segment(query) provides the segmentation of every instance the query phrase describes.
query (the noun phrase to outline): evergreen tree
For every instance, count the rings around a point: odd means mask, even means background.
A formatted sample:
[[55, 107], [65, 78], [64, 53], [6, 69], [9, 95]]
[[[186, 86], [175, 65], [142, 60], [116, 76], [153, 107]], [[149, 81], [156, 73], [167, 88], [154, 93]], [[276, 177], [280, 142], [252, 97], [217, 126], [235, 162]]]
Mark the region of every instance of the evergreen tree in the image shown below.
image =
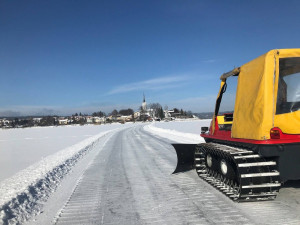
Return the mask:
[[119, 112], [119, 114], [126, 116], [131, 115], [135, 112], [130, 108], [127, 109], [121, 109]]
[[118, 114], [118, 112], [115, 108], [111, 113], [112, 116], [117, 116]]
[[166, 118], [165, 117], [164, 112], [162, 108], [162, 106], [159, 111], [159, 117], [162, 119]]
[[174, 113], [179, 113], [179, 110], [176, 108], [172, 109], [174, 110]]

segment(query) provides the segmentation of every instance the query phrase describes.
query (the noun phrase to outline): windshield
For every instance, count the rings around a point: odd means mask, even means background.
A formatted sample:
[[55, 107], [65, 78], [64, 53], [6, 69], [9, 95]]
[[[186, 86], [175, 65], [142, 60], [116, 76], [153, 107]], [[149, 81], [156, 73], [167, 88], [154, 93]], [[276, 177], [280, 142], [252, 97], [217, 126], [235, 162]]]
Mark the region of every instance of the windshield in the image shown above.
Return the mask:
[[237, 88], [237, 84], [238, 76], [231, 76], [226, 80], [226, 84], [227, 84], [226, 90], [222, 97], [222, 100], [220, 106], [219, 113], [217, 114], [221, 115], [225, 113], [233, 113], [235, 104], [236, 92]]
[[282, 114], [300, 110], [300, 57], [295, 57], [291, 58], [287, 58], [279, 59], [279, 73], [278, 92], [277, 99], [276, 114]]

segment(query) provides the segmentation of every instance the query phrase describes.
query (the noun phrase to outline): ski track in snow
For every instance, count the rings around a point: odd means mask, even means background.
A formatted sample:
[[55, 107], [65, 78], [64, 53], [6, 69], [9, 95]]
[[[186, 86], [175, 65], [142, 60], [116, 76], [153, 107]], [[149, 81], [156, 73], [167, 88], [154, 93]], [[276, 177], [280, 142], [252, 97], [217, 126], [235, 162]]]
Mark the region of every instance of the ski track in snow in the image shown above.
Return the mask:
[[62, 150], [54, 154], [44, 158], [38, 162], [19, 172], [13, 176], [5, 180], [0, 183], [0, 224], [19, 224], [27, 220], [33, 215], [38, 214], [41, 209], [42, 204], [57, 187], [62, 179], [82, 157], [90, 151], [100, 138], [112, 132], [115, 132], [123, 128], [116, 128], [111, 130], [103, 132], [88, 138], [76, 144]]

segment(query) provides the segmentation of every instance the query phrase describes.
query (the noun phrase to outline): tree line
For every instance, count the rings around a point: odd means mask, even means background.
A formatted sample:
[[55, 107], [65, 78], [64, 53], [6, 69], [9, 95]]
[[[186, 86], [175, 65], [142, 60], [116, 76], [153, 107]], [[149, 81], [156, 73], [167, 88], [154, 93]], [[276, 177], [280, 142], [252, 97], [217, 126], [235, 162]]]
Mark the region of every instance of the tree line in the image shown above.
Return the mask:
[[[115, 116], [113, 117], [122, 116], [132, 116], [132, 121], [137, 120], [143, 120], [143, 121], [147, 120], [149, 116], [150, 111], [150, 117], [153, 117], [157, 119], [165, 119], [165, 113], [162, 107], [159, 103], [150, 103], [147, 108], [148, 112], [144, 112], [144, 108], [140, 107], [140, 114], [139, 118], [134, 118], [134, 110], [130, 108], [124, 109], [119, 110], [115, 109], [111, 112], [107, 114], [102, 111], [97, 111], [90, 114], [91, 115], [81, 113], [81, 112], [70, 115], [72, 116], [60, 117], [56, 115], [52, 116], [43, 116], [39, 118], [28, 117], [26, 118], [14, 118], [8, 119], [4, 122], [0, 120], [0, 127], [22, 127], [43, 126], [55, 126], [60, 125], [59, 120], [63, 119], [67, 120], [67, 124], [80, 124], [82, 125], [88, 123], [87, 118], [91, 116], [94, 118], [99, 117], [101, 118], [109, 116]], [[192, 111], [184, 111], [183, 109], [173, 108], [171, 115], [173, 117], [192, 117]], [[165, 106], [165, 110], [169, 110], [167, 106]], [[103, 120], [106, 121], [106, 119]]]

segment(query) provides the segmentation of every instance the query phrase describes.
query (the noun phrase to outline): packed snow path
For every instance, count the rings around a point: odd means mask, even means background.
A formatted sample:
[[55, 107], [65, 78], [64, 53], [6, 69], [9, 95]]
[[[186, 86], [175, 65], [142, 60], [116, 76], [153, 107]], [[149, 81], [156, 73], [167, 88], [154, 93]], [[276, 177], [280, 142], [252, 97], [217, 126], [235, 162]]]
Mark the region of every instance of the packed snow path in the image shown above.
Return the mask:
[[199, 179], [194, 171], [175, 175], [171, 175], [177, 161], [175, 152], [169, 141], [155, 136], [143, 130], [143, 126], [136, 126], [116, 133], [110, 136], [103, 145], [95, 147], [101, 148], [84, 171], [72, 191], [61, 206], [57, 206], [56, 217], [48, 217], [46, 222], [41, 213], [42, 220], [37, 216], [34, 221], [30, 221], [31, 224], [148, 224], [300, 224], [300, 219], [296, 211], [281, 201], [276, 201], [256, 203], [235, 203], [209, 185]]

